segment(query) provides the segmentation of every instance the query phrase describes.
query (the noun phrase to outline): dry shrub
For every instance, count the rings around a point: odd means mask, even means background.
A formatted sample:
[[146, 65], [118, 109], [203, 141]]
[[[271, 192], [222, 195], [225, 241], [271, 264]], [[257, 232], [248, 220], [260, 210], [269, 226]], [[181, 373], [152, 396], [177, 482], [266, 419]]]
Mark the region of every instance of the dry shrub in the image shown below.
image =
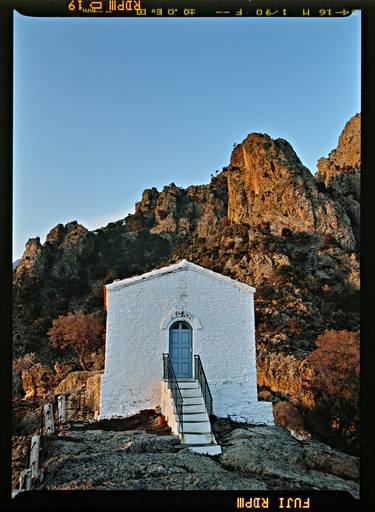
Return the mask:
[[311, 374], [311, 370], [308, 364], [292, 355], [285, 355], [284, 353], [270, 352], [264, 349], [258, 351], [257, 362], [257, 378], [258, 386], [267, 388], [275, 392], [288, 396], [293, 403], [306, 407], [310, 407], [314, 405], [314, 397], [310, 386]]
[[359, 396], [359, 380], [360, 364], [359, 333], [345, 330], [340, 331], [330, 330], [317, 338], [316, 343], [316, 348], [306, 359], [313, 369], [313, 374], [312, 385], [322, 398], [335, 398], [358, 404]]
[[[257, 363], [258, 385], [267, 388], [276, 393], [284, 395], [290, 403], [299, 408], [308, 431], [316, 438], [346, 452], [357, 455], [359, 447], [359, 374], [360, 368], [359, 333], [345, 330], [339, 331], [329, 330], [316, 339], [316, 349], [304, 360], [300, 360], [294, 356], [268, 351], [266, 345], [261, 345], [258, 350]], [[282, 422], [289, 428], [287, 424], [294, 416], [289, 405], [276, 405], [276, 421]]]
[[36, 354], [33, 352], [24, 355], [13, 360], [12, 365], [12, 369], [13, 373], [19, 373], [23, 371], [24, 370], [28, 370], [35, 362], [36, 358]]
[[313, 369], [311, 385], [315, 396], [316, 406], [311, 410], [306, 411], [305, 422], [310, 432], [332, 446], [357, 456], [359, 452], [359, 378], [360, 366], [359, 333], [345, 330], [339, 331], [329, 330], [316, 339], [316, 348], [306, 359]]

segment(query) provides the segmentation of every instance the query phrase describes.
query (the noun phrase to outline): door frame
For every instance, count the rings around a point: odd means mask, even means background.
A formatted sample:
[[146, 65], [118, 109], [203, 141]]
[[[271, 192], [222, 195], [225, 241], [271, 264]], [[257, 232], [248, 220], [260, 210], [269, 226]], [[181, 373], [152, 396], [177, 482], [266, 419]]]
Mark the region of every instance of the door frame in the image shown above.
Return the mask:
[[[200, 319], [190, 310], [179, 311], [179, 308], [175, 307], [160, 317], [160, 337], [162, 349], [160, 355], [160, 375], [163, 375], [163, 368], [162, 353], [169, 353], [169, 329], [176, 321], [184, 321], [190, 326], [192, 333], [192, 359], [194, 364], [194, 355], [201, 345], [201, 332], [203, 329]], [[193, 376], [194, 374], [194, 368], [193, 370]]]
[[170, 351], [171, 333], [173, 325], [174, 325], [179, 322], [184, 323], [188, 326], [188, 329], [181, 329], [182, 332], [187, 331], [190, 333], [190, 348], [191, 346], [190, 357], [191, 361], [190, 365], [191, 371], [191, 375], [187, 377], [177, 376], [177, 379], [192, 379], [194, 376], [194, 362], [193, 339], [193, 334], [194, 330], [190, 323], [183, 318], [178, 318], [176, 319], [170, 323], [168, 330], [168, 353], [170, 358]]

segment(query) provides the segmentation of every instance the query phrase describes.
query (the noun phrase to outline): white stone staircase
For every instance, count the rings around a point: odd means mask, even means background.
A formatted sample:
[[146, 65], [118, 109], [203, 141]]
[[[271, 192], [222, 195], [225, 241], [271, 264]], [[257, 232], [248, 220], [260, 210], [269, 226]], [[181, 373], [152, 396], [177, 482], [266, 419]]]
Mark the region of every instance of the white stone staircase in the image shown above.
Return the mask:
[[182, 408], [182, 421], [181, 423], [176, 411], [171, 393], [168, 387], [168, 383], [164, 381], [163, 386], [161, 412], [165, 417], [173, 432], [179, 436], [183, 444], [192, 451], [199, 453], [211, 455], [217, 455], [221, 453], [221, 447], [217, 443], [211, 429], [211, 425], [204, 400], [198, 380], [192, 379], [178, 379], [178, 385], [183, 399]]

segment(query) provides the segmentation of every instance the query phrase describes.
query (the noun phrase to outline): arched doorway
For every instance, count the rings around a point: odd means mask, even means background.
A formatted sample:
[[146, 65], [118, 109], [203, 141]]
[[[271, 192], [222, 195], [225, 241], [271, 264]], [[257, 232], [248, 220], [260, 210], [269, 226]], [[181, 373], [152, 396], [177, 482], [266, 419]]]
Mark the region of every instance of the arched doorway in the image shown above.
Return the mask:
[[175, 374], [177, 378], [192, 378], [192, 328], [185, 322], [181, 321], [177, 321], [170, 327], [169, 334], [169, 354]]

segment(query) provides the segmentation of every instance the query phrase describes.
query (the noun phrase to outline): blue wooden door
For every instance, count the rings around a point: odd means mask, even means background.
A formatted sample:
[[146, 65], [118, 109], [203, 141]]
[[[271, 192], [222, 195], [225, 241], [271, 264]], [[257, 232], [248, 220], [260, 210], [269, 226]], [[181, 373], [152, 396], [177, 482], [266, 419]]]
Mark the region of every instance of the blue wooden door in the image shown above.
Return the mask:
[[192, 332], [190, 326], [184, 322], [177, 322], [170, 327], [169, 344], [169, 354], [176, 377], [181, 378], [188, 378], [192, 377]]

